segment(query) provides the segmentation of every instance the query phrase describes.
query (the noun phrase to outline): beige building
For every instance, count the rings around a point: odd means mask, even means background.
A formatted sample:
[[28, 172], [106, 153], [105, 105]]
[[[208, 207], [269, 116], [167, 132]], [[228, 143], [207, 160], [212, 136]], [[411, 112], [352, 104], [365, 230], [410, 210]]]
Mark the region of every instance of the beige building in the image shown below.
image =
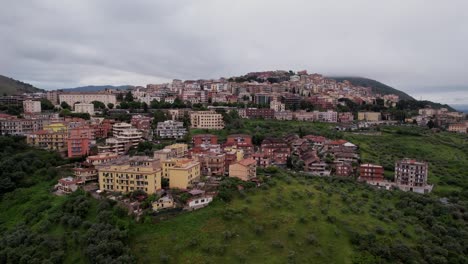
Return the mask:
[[174, 200], [171, 197], [165, 196], [152, 203], [152, 207], [154, 211], [158, 211], [164, 209], [174, 208], [175, 206]]
[[272, 109], [276, 112], [281, 112], [285, 111], [285, 104], [282, 103], [276, 100], [274, 100], [270, 102], [270, 109]]
[[358, 120], [361, 121], [380, 121], [381, 119], [381, 113], [379, 112], [358, 112]]
[[190, 115], [191, 123], [191, 127], [193, 128], [208, 129], [213, 129], [217, 130], [225, 128], [224, 127], [224, 123], [222, 115], [217, 113], [214, 111], [198, 111], [196, 112], [192, 112]]
[[58, 95], [59, 101], [59, 103], [65, 102], [71, 106], [75, 105], [77, 103], [91, 103], [94, 101], [98, 101], [103, 103], [107, 106], [110, 103], [116, 105], [117, 102], [115, 94], [107, 93], [62, 93]]
[[468, 121], [464, 123], [451, 124], [449, 125], [447, 130], [451, 132], [464, 133], [468, 133]]
[[99, 185], [100, 190], [113, 192], [126, 193], [138, 190], [142, 190], [151, 195], [161, 188], [161, 173], [162, 173], [159, 160], [152, 159], [147, 157], [141, 156], [129, 157], [127, 156], [102, 165], [97, 165], [96, 168], [98, 171]]
[[169, 145], [164, 148], [172, 151], [175, 153], [175, 157], [178, 158], [182, 158], [186, 156], [188, 151], [188, 145], [183, 143], [177, 143], [175, 144]]
[[248, 181], [256, 177], [256, 161], [251, 158], [247, 158], [249, 159], [244, 159], [235, 163], [230, 165], [229, 168], [229, 177], [236, 177], [244, 181]]
[[193, 183], [200, 178], [200, 162], [189, 159], [172, 159], [172, 160], [161, 161], [162, 171], [163, 177], [168, 178], [169, 180], [169, 187], [172, 188], [186, 189], [192, 186]]
[[23, 102], [23, 112], [26, 113], [40, 113], [41, 111], [41, 103], [40, 101], [26, 100], [24, 101]]
[[89, 113], [90, 115], [94, 115], [94, 105], [90, 103], [78, 103], [74, 105], [74, 109], [76, 113]]

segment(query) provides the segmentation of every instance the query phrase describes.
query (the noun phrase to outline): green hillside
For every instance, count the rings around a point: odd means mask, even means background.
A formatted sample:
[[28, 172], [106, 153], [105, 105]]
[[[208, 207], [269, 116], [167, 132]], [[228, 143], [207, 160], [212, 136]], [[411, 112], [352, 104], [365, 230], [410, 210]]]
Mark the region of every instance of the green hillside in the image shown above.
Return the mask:
[[19, 81], [2, 75], [0, 75], [0, 95], [12, 95], [26, 93], [44, 92], [44, 90], [35, 87], [30, 84]]

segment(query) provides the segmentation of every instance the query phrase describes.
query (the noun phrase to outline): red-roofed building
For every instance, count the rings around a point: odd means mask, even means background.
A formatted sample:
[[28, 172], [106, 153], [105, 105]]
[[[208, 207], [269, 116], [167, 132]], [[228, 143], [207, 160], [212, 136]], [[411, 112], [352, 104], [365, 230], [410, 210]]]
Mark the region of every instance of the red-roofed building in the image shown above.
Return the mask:
[[248, 156], [249, 155], [253, 152], [254, 147], [252, 143], [252, 138], [250, 135], [242, 134], [232, 134], [234, 135], [229, 135], [225, 144], [225, 147], [231, 147], [236, 145], [237, 149], [241, 149], [244, 151], [244, 155]]
[[290, 149], [287, 143], [282, 139], [271, 138], [267, 138], [262, 141], [261, 148], [261, 152], [265, 154], [265, 157], [267, 157], [271, 159], [272, 163], [276, 164], [277, 165], [285, 165], [287, 161], [287, 159], [290, 155]]
[[360, 173], [359, 180], [369, 182], [367, 183], [382, 182], [384, 179], [384, 171], [383, 167], [379, 165], [369, 164], [362, 164], [359, 169]]
[[201, 134], [197, 135], [194, 135], [192, 138], [194, 145], [194, 147], [198, 147], [202, 145], [212, 145], [217, 144], [218, 138], [216, 135], [208, 134]]

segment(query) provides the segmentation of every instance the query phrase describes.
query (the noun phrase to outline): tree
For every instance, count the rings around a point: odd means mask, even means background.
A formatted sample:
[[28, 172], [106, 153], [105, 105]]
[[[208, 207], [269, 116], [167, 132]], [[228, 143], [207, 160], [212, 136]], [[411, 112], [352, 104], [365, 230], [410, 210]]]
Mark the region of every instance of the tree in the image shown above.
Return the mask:
[[125, 101], [129, 102], [133, 102], [134, 100], [134, 99], [133, 95], [131, 91], [128, 91], [125, 96]]
[[110, 109], [113, 109], [114, 108], [114, 104], [112, 103], [108, 103], [107, 107]]
[[55, 108], [55, 107], [48, 99], [44, 98], [43, 98], [40, 100], [41, 104], [41, 109], [44, 110], [54, 110]]
[[145, 102], [143, 102], [142, 105], [144, 112], [147, 113], [148, 111], [148, 104]]
[[123, 101], [124, 99], [124, 97], [122, 93], [118, 93], [120, 94], [117, 94], [116, 99], [119, 101]]
[[67, 102], [63, 101], [62, 102], [60, 105], [62, 109], [69, 109], [70, 111], [71, 107]]
[[168, 118], [165, 112], [161, 110], [156, 110], [153, 115], [153, 121], [152, 123], [153, 127], [156, 127], [157, 123], [166, 121]]
[[93, 104], [95, 109], [105, 109], [106, 107], [104, 103], [100, 101], [92, 101], [91, 103]]
[[433, 120], [429, 120], [428, 124], [427, 122], [427, 127], [431, 129], [435, 127], [435, 122], [434, 124]]

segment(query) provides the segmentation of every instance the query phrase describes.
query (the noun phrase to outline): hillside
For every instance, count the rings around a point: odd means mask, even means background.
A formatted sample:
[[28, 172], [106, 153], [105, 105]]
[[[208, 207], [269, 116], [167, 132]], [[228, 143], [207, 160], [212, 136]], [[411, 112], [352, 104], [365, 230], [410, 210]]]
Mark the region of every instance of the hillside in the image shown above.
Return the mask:
[[92, 85], [88, 85], [90, 86], [85, 86], [72, 88], [68, 88], [62, 89], [63, 91], [70, 92], [92, 92], [99, 91], [107, 89], [114, 89], [125, 90], [133, 86], [127, 85], [116, 86], [110, 85], [102, 85], [98, 86]]
[[35, 87], [30, 84], [19, 81], [2, 75], [0, 75], [0, 95], [12, 95], [26, 93], [44, 92], [44, 90]]
[[343, 81], [347, 80], [352, 84], [357, 86], [368, 87], [372, 88], [373, 91], [384, 95], [389, 94], [395, 94], [399, 96], [401, 100], [415, 100], [414, 98], [407, 94], [401, 91], [382, 83], [375, 80], [359, 77], [349, 77], [343, 76], [344, 77], [339, 76], [341, 77], [327, 77], [327, 78], [335, 80], [339, 82], [343, 82]]

